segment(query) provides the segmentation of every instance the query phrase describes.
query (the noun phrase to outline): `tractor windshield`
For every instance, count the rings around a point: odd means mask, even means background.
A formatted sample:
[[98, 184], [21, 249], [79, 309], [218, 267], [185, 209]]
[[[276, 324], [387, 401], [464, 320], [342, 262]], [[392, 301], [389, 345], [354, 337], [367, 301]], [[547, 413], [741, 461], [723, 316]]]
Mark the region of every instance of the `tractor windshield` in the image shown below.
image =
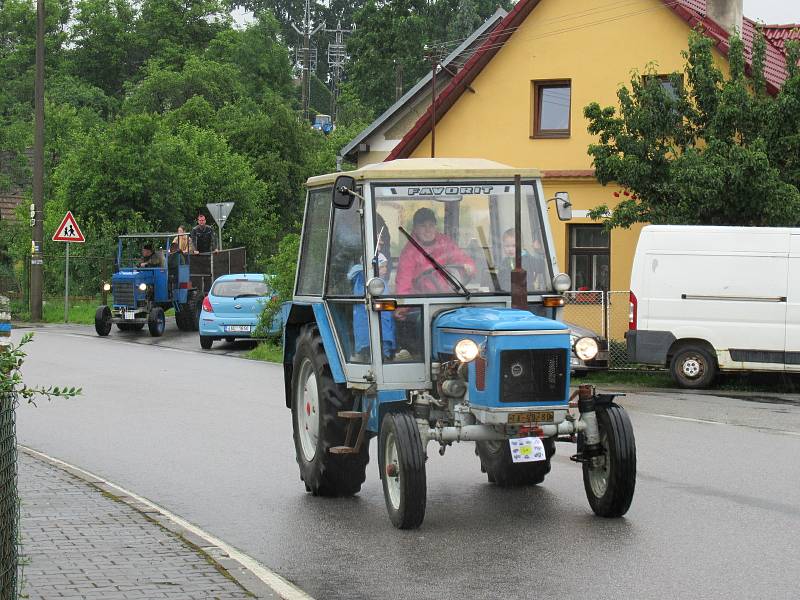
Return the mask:
[[[515, 236], [514, 225], [514, 184], [465, 184], [449, 183], [416, 185], [381, 185], [373, 187], [375, 200], [376, 264], [381, 264], [380, 275], [387, 281], [387, 293], [402, 296], [449, 295], [465, 295], [435, 263], [439, 263], [474, 295], [510, 294], [510, 278], [514, 263]], [[542, 292], [547, 290], [552, 277], [534, 185], [522, 185], [522, 266], [527, 272], [528, 292]], [[411, 236], [418, 244], [408, 241]]]
[[[151, 236], [145, 236], [141, 237], [120, 237], [120, 268], [138, 268], [147, 262], [147, 266], [164, 266], [164, 258], [167, 252], [164, 247], [165, 243], [163, 239]], [[149, 258], [152, 254], [154, 258]]]

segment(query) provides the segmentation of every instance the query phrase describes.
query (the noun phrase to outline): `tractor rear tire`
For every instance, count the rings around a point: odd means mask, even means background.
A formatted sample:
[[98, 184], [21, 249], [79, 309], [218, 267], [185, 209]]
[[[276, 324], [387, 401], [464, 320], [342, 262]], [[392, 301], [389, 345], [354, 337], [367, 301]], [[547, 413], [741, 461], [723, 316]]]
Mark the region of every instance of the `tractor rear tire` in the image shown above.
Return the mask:
[[112, 317], [110, 308], [107, 306], [101, 306], [97, 308], [95, 315], [95, 328], [98, 335], [102, 337], [108, 336], [112, 327]]
[[424, 520], [426, 505], [426, 457], [418, 426], [412, 414], [407, 411], [386, 414], [382, 422], [379, 439], [379, 463], [385, 501], [391, 522], [397, 529], [414, 529], [419, 527]]
[[480, 458], [482, 470], [486, 472], [488, 481], [502, 487], [512, 487], [534, 485], [542, 483], [551, 468], [551, 458], [555, 453], [555, 442], [553, 438], [547, 438], [542, 440], [545, 448], [546, 460], [535, 462], [514, 463], [511, 456], [510, 447], [508, 441], [492, 441], [476, 442], [477, 451]]
[[164, 310], [160, 307], [155, 307], [151, 309], [148, 318], [148, 326], [149, 332], [152, 337], [159, 337], [163, 335], [165, 328], [165, 317]]
[[354, 454], [331, 454], [328, 449], [344, 444], [346, 433], [347, 422], [338, 416], [338, 412], [354, 410], [355, 398], [345, 385], [334, 382], [328, 359], [316, 324], [310, 324], [303, 327], [297, 339], [292, 375], [291, 403], [294, 441], [301, 479], [305, 482], [306, 490], [315, 496], [351, 496], [359, 492], [366, 477], [366, 467], [369, 460], [368, 440], [365, 440], [359, 452]]
[[583, 462], [583, 476], [585, 491], [591, 508], [598, 516], [610, 518], [620, 517], [626, 513], [631, 504], [635, 488], [636, 476], [636, 448], [632, 424], [625, 410], [616, 404], [612, 404], [606, 407], [596, 409], [596, 413], [604, 459], [601, 465], [595, 466], [590, 462]]

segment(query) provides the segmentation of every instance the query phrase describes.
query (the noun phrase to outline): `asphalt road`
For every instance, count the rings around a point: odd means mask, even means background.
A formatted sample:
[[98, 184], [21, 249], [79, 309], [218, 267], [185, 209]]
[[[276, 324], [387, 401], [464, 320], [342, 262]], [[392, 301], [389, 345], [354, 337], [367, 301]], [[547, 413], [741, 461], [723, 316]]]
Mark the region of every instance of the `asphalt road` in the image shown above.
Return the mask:
[[29, 383], [83, 385], [83, 397], [19, 407], [18, 428], [20, 442], [97, 473], [166, 507], [237, 547], [299, 585], [316, 599], [613, 598], [791, 598], [800, 590], [800, 401], [747, 400], [694, 394], [638, 394], [621, 400], [630, 412], [637, 438], [639, 473], [633, 505], [624, 519], [605, 520], [594, 517], [586, 502], [579, 466], [567, 460], [572, 448], [561, 443], [545, 484], [531, 489], [502, 490], [488, 484], [470, 444], [455, 445], [443, 458], [429, 446], [427, 515], [421, 530], [397, 532], [388, 521], [374, 459], [362, 492], [352, 499], [317, 499], [305, 493], [295, 464], [290, 415], [284, 404], [281, 367], [226, 356], [240, 345], [202, 353], [194, 336], [172, 332], [155, 342], [145, 334], [98, 338], [89, 327], [50, 327], [38, 331], [24, 372]]

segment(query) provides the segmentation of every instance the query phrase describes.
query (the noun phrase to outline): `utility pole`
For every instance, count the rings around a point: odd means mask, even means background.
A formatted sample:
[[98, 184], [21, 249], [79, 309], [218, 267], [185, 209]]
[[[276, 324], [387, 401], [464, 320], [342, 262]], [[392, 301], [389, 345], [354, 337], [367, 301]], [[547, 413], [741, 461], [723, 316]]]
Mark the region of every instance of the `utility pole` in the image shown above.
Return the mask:
[[37, 0], [37, 19], [35, 61], [35, 120], [33, 166], [32, 196], [34, 208], [31, 253], [30, 286], [30, 305], [31, 321], [42, 321], [43, 261], [42, 253], [43, 237], [43, 219], [44, 133], [44, 51], [45, 9], [44, 0]]
[[399, 100], [403, 94], [403, 65], [395, 60], [395, 103]]
[[301, 99], [303, 120], [308, 121], [309, 114], [308, 112], [310, 97], [310, 66], [311, 61], [310, 52], [310, 46], [311, 38], [324, 27], [324, 23], [321, 23], [312, 29], [310, 0], [305, 0], [304, 15], [302, 30], [292, 23], [292, 26], [297, 33], [303, 37], [302, 82]]
[[436, 118], [436, 98], [437, 94], [436, 87], [436, 77], [440, 61], [438, 53], [435, 49], [426, 45], [425, 47], [426, 57], [432, 64], [432, 84], [431, 107], [432, 116], [431, 135], [431, 158], [435, 158], [435, 140]]
[[351, 33], [355, 30], [355, 26], [351, 29], [342, 29], [341, 21], [338, 21], [336, 29], [326, 29], [326, 32], [335, 34], [334, 41], [328, 43], [328, 62], [329, 66], [333, 71], [333, 83], [331, 113], [333, 123], [337, 123], [338, 109], [338, 102], [339, 84], [341, 77], [341, 73], [346, 57], [346, 49], [343, 37], [345, 33]]

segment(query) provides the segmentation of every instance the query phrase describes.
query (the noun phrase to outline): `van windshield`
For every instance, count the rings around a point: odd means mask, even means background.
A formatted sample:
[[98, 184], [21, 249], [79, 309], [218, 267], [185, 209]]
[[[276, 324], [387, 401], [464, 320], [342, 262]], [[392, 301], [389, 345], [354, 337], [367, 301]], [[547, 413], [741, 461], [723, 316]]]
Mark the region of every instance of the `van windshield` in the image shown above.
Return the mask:
[[[387, 294], [406, 296], [446, 295], [463, 296], [463, 291], [433, 263], [439, 263], [472, 294], [496, 295], [510, 293], [510, 275], [514, 265], [514, 185], [493, 183], [479, 184], [471, 182], [462, 184], [376, 185], [373, 189], [375, 212], [375, 245], [378, 249], [379, 274], [387, 283]], [[522, 266], [527, 272], [528, 292], [546, 291], [552, 278], [535, 187], [531, 184], [522, 186]]]

